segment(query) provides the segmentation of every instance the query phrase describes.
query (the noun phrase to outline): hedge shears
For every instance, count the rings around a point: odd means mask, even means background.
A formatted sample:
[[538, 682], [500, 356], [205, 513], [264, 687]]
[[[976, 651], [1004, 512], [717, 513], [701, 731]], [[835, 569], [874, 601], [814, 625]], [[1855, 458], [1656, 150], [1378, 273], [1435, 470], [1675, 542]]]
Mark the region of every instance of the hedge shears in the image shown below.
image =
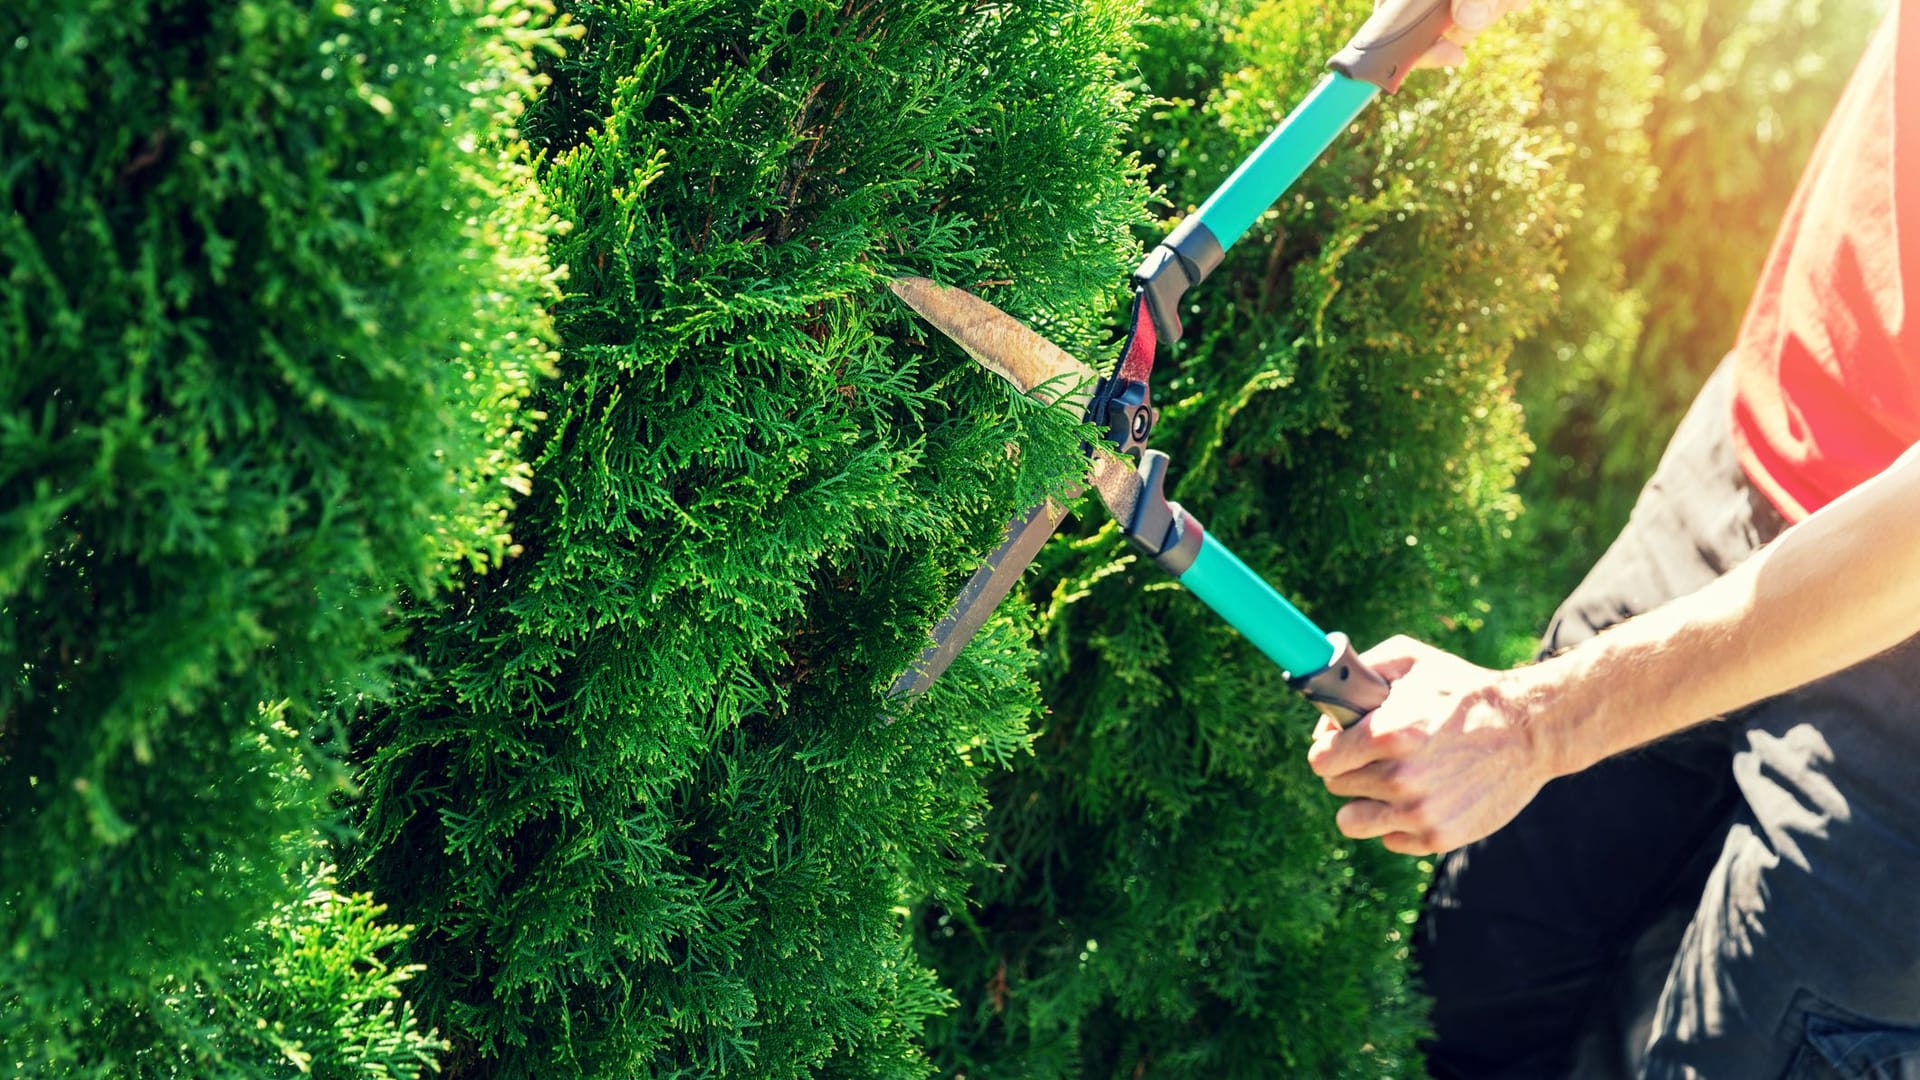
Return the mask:
[[[1388, 684], [1362, 662], [1344, 634], [1324, 632], [1165, 494], [1168, 455], [1145, 446], [1159, 415], [1151, 402], [1150, 375], [1158, 345], [1182, 337], [1179, 306], [1185, 293], [1218, 267], [1229, 249], [1381, 91], [1395, 92], [1417, 59], [1439, 41], [1451, 25], [1449, 0], [1386, 0], [1330, 63], [1331, 71], [1199, 209], [1185, 219], [1149, 254], [1134, 274], [1130, 329], [1118, 358], [1104, 377], [1013, 317], [968, 292], [921, 278], [894, 278], [894, 293], [978, 362], [1041, 402], [1062, 408], [1103, 429], [1104, 439], [1089, 447], [1088, 482], [1129, 541], [1210, 607], [1288, 674], [1289, 683], [1327, 716], [1343, 725], [1365, 715], [1386, 698]], [[891, 696], [916, 695], [937, 679], [1000, 602], [1067, 514], [1064, 505], [1050, 498], [1009, 524], [1005, 539], [976, 573], [932, 632], [932, 642], [892, 686]]]

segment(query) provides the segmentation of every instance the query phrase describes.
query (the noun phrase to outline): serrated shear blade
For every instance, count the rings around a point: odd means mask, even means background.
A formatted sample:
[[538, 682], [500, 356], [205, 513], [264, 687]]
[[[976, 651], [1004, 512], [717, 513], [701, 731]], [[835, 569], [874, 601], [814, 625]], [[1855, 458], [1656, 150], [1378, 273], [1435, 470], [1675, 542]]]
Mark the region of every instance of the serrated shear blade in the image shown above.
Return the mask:
[[1068, 513], [1064, 507], [1049, 498], [1010, 524], [1002, 542], [975, 573], [934, 629], [920, 656], [896, 679], [889, 691], [889, 698], [918, 695], [934, 682], [947, 668], [1016, 584], [1043, 545]]
[[1084, 413], [1097, 377], [1093, 369], [1007, 313], [963, 289], [942, 285], [922, 277], [903, 277], [890, 279], [891, 290], [943, 334], [961, 346], [976, 361], [1035, 398], [1069, 411], [1077, 418]]

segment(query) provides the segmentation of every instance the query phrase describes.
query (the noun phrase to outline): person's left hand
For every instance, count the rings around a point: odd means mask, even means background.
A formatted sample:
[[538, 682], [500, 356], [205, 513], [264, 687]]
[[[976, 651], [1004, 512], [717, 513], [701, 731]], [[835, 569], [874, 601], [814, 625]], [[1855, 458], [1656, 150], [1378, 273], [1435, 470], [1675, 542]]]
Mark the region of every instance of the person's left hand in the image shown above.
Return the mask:
[[1496, 673], [1409, 638], [1397, 636], [1367, 652], [1361, 659], [1391, 684], [1385, 703], [1344, 730], [1326, 720], [1319, 725], [1308, 753], [1309, 765], [1332, 793], [1349, 799], [1335, 819], [1342, 833], [1354, 839], [1380, 838], [1388, 850], [1405, 854], [1428, 854], [1450, 850], [1491, 834], [1512, 820], [1554, 774], [1527, 710], [1527, 669]]
[[1465, 48], [1481, 33], [1507, 14], [1525, 8], [1531, 0], [1451, 0], [1452, 25], [1443, 38], [1416, 62], [1415, 68], [1452, 68], [1464, 64], [1466, 59]]

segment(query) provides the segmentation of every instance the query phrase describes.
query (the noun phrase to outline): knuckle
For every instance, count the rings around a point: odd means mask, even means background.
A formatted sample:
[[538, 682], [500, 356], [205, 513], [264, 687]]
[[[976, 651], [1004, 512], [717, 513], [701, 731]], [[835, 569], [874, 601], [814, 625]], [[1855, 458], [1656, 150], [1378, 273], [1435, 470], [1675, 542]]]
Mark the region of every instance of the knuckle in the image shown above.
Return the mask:
[[1336, 774], [1331, 765], [1332, 752], [1330, 747], [1317, 745], [1309, 749], [1307, 756], [1308, 765], [1311, 772], [1323, 779], [1329, 779]]
[[1381, 749], [1393, 756], [1402, 756], [1418, 747], [1422, 740], [1420, 731], [1411, 727], [1396, 727], [1377, 731], [1374, 736]]
[[1396, 766], [1389, 765], [1379, 770], [1376, 778], [1379, 788], [1388, 798], [1396, 800], [1402, 799], [1412, 793], [1412, 787], [1404, 769]]

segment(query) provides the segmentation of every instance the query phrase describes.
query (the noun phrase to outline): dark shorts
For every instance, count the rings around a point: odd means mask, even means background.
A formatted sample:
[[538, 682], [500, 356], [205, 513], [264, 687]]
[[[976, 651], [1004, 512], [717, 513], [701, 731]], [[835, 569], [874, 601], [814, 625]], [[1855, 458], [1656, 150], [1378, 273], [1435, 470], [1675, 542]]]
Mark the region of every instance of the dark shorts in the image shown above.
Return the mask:
[[[1844, 672], [1554, 782], [1500, 834], [1441, 857], [1415, 941], [1416, 958], [1435, 1004], [1429, 1065], [1435, 1077], [1705, 1077], [1744, 1080], [1781, 1077], [1920, 1077], [1920, 640]], [[1615, 623], [1706, 585], [1776, 536], [1785, 524], [1742, 475], [1730, 440], [1730, 373], [1723, 365], [1690, 409], [1619, 537], [1555, 615], [1542, 653], [1568, 648]]]

